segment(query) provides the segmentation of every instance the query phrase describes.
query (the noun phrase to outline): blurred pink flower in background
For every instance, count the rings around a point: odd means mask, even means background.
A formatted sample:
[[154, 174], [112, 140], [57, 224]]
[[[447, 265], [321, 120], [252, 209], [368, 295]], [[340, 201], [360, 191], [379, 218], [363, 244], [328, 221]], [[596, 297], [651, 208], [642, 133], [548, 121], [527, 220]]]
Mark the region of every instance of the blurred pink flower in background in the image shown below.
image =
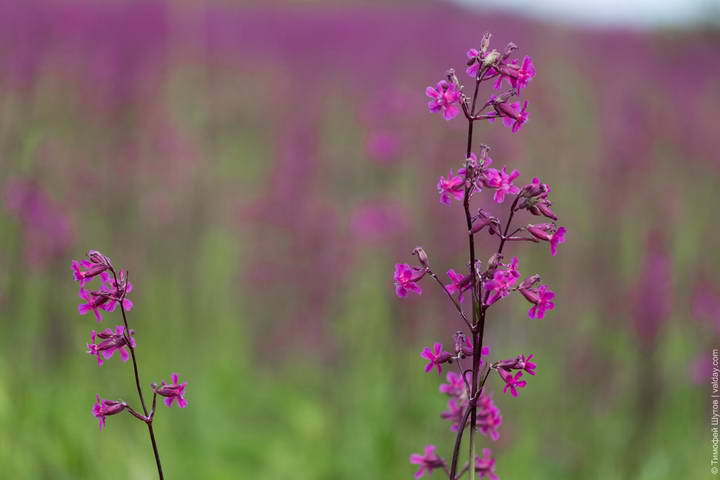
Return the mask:
[[33, 267], [43, 267], [54, 259], [63, 257], [71, 244], [73, 238], [69, 220], [63, 209], [58, 204], [54, 202], [49, 194], [38, 182], [15, 179], [11, 179], [6, 182], [4, 200], [6, 210], [21, 223], [23, 238], [23, 254], [26, 262]]

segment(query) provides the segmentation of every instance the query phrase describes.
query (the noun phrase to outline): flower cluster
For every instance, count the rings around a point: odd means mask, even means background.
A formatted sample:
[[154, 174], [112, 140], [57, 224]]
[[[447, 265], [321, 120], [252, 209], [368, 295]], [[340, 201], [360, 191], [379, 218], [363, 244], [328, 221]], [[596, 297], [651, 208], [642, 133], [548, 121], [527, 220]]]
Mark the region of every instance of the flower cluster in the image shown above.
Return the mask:
[[[79, 295], [85, 301], [77, 307], [81, 314], [93, 312], [98, 323], [104, 320], [101, 312], [114, 312], [119, 306], [124, 324], [98, 331], [91, 330], [91, 342], [87, 344], [87, 352], [96, 358], [100, 367], [117, 352], [124, 363], [132, 358], [134, 375], [142, 412], [133, 409], [127, 402], [104, 399], [97, 395], [95, 403], [92, 408], [92, 414], [98, 419], [101, 431], [105, 426], [107, 417], [126, 411], [148, 425], [159, 475], [162, 480], [163, 476], [152, 425], [156, 411], [156, 396], [164, 397], [165, 404], [170, 407], [176, 402], [180, 408], [187, 407], [187, 402], [184, 396], [187, 382], [179, 383], [178, 374], [172, 373], [172, 383], [152, 384], [152, 408], [148, 412], [142, 391], [135, 354], [136, 342], [134, 336], [135, 332], [128, 327], [127, 312], [133, 308], [133, 302], [126, 297], [132, 290], [132, 285], [125, 270], [115, 269], [110, 259], [96, 250], [87, 253], [88, 259], [78, 261], [72, 260], [71, 267], [73, 277], [80, 287]], [[100, 286], [92, 290], [87, 286], [97, 278]]]
[[[490, 35], [486, 34], [478, 47], [467, 51], [466, 73], [471, 77], [473, 85], [466, 90], [453, 70], [448, 70], [446, 78], [426, 90], [429, 112], [442, 113], [445, 120], [452, 120], [462, 112], [469, 124], [467, 146], [462, 164], [438, 180], [437, 187], [440, 202], [447, 205], [457, 201], [464, 208], [469, 249], [469, 259], [462, 271], [454, 268], [447, 270], [448, 283], [443, 282], [432, 269], [427, 253], [419, 246], [413, 252], [419, 264], [397, 264], [393, 278], [397, 297], [406, 298], [409, 293], [422, 294], [421, 281], [428, 277], [436, 282], [453, 305], [467, 330], [454, 333], [454, 351], [447, 351], [439, 341], [423, 349], [421, 355], [426, 361], [424, 372], [436, 371], [440, 375], [447, 366], [446, 381], [438, 389], [448, 397], [447, 409], [440, 416], [450, 422], [450, 429], [457, 434], [450, 462], [438, 456], [434, 445], [426, 446], [423, 454], [412, 454], [410, 462], [420, 466], [416, 478], [441, 467], [454, 480], [472, 468], [479, 478], [497, 479], [492, 452], [485, 447], [481, 456], [475, 453], [475, 432], [497, 441], [503, 419], [486, 386], [489, 374], [494, 371], [502, 382], [504, 393], [516, 398], [520, 389], [527, 386], [527, 378], [536, 374], [535, 354], [517, 356], [512, 359], [490, 362], [481, 357], [489, 355], [489, 347], [483, 344], [485, 326], [488, 322], [488, 310], [513, 295], [530, 303], [529, 319], [542, 319], [548, 311], [553, 310], [555, 293], [535, 274], [523, 278], [518, 257], [506, 257], [504, 251], [516, 242], [549, 244], [552, 256], [557, 255], [559, 245], [566, 241], [567, 228], [557, 224], [558, 217], [553, 210], [550, 197], [551, 188], [537, 177], [527, 184], [519, 183], [520, 171], [505, 166], [494, 168], [488, 145], [482, 145], [474, 152], [472, 148], [473, 122], [487, 120], [492, 122], [498, 119], [516, 134], [528, 121], [528, 101], [516, 99], [537, 73], [530, 57], [526, 56], [521, 60], [510, 58], [518, 47], [511, 42], [503, 52], [490, 48]], [[497, 204], [509, 203], [509, 212], [501, 217], [483, 209], [473, 210], [472, 199], [486, 190]], [[476, 239], [484, 230], [496, 244], [491, 254], [485, 262], [478, 255]], [[466, 430], [471, 453], [464, 468], [458, 467], [459, 448]], [[490, 79], [496, 92], [481, 100], [479, 86]], [[519, 223], [520, 216], [543, 217], [548, 220], [539, 223]], [[471, 305], [466, 315], [468, 297]]]

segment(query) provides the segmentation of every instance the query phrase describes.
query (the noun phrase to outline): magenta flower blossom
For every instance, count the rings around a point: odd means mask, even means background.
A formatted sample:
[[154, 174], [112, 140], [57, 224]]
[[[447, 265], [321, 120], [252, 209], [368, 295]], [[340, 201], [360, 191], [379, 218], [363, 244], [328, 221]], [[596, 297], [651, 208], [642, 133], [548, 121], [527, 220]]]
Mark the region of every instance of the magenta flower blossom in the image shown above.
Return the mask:
[[108, 297], [92, 292], [88, 291], [80, 287], [79, 294], [80, 297], [85, 300], [85, 303], [78, 305], [78, 312], [83, 315], [91, 311], [92, 311], [96, 318], [97, 322], [101, 322], [103, 318], [99, 310], [108, 301]]
[[512, 183], [520, 174], [518, 170], [514, 170], [509, 174], [508, 174], [505, 166], [501, 171], [493, 168], [487, 169], [484, 173], [483, 183], [486, 187], [497, 189], [493, 198], [498, 203], [503, 203], [506, 194], [516, 194], [520, 192], [520, 188], [516, 186]]
[[127, 404], [123, 402], [118, 402], [105, 399], [101, 399], [100, 395], [96, 395], [96, 402], [93, 406], [92, 413], [98, 420], [101, 431], [105, 426], [105, 417], [108, 416], [115, 415], [122, 412], [127, 406]]
[[523, 370], [527, 373], [531, 375], [535, 375], [536, 374], [535, 370], [537, 365], [530, 360], [534, 357], [534, 354], [527, 356], [521, 354], [516, 357], [512, 359], [504, 360], [497, 363], [498, 367], [509, 371], [516, 370]]
[[180, 408], [184, 408], [187, 406], [187, 402], [184, 397], [185, 389], [187, 385], [187, 382], [179, 383], [179, 376], [174, 372], [171, 376], [172, 382], [171, 384], [166, 384], [163, 380], [160, 386], [154, 385], [153, 389], [155, 393], [164, 397], [164, 402], [168, 407], [172, 407], [173, 403], [176, 402]]
[[545, 285], [541, 285], [538, 289], [522, 288], [518, 289], [528, 301], [533, 304], [533, 307], [529, 310], [528, 315], [530, 319], [540, 319], [544, 318], [545, 311], [554, 309], [555, 305], [551, 300], [555, 298], [555, 293], [549, 290]]
[[497, 430], [502, 424], [502, 417], [499, 410], [494, 404], [491, 396], [481, 393], [476, 403], [477, 409], [477, 426], [482, 434], [489, 437], [496, 442], [499, 438], [499, 433]]
[[440, 202], [444, 204], [450, 204], [452, 198], [459, 201], [463, 200], [465, 186], [465, 181], [463, 177], [459, 175], [454, 175], [451, 169], [447, 179], [443, 176], [440, 177], [437, 186], [438, 192], [440, 195]]
[[423, 455], [417, 454], [411, 454], [409, 460], [411, 464], [419, 465], [420, 467], [414, 476], [417, 479], [422, 477], [426, 473], [431, 476], [433, 469], [442, 468], [445, 466], [445, 462], [435, 453], [436, 449], [435, 445], [426, 445]]
[[461, 404], [455, 399], [450, 399], [448, 402], [448, 410], [441, 412], [440, 417], [446, 420], [451, 420], [451, 425], [450, 430], [454, 432], [458, 431], [459, 427], [464, 415], [465, 411], [465, 407]]
[[446, 376], [448, 383], [446, 384], [441, 384], [439, 387], [439, 391], [448, 395], [453, 396], [460, 396], [466, 393], [466, 387], [465, 382], [459, 374], [455, 372], [448, 372]]
[[527, 373], [531, 375], [535, 375], [536, 374], [535, 370], [537, 366], [536, 364], [530, 361], [534, 356], [534, 354], [532, 354], [527, 357], [520, 355], [518, 364], [518, 368], [522, 369]]
[[415, 268], [407, 264], [395, 264], [394, 280], [396, 291], [396, 295], [401, 298], [406, 298], [410, 292], [420, 295], [422, 294], [422, 290], [417, 281], [419, 280], [425, 275], [426, 271], [422, 269]]
[[528, 120], [529, 115], [527, 112], [528, 101], [524, 101], [521, 109], [520, 102], [514, 102], [508, 105], [507, 102], [494, 102], [493, 105], [497, 115], [503, 118], [504, 125], [511, 128], [513, 133], [516, 133]]
[[471, 288], [472, 285], [471, 282], [472, 277], [468, 274], [463, 276], [464, 275], [458, 274], [454, 269], [450, 269], [446, 272], [452, 283], [446, 285], [447, 291], [451, 294], [459, 293], [458, 299], [461, 303], [463, 300], [465, 291]]
[[511, 86], [519, 91], [527, 86], [531, 79], [537, 74], [533, 64], [532, 60], [529, 56], [525, 56], [521, 65], [515, 60], [511, 63], [504, 64], [497, 68], [499, 74], [495, 83], [494, 87], [498, 89], [502, 88], [502, 81], [506, 80]]
[[85, 260], [78, 261], [74, 260], [71, 263], [71, 268], [73, 273], [73, 277], [75, 281], [79, 282], [80, 286], [82, 287], [96, 276], [101, 274], [101, 278], [104, 282], [108, 280], [107, 271], [109, 267], [105, 264], [100, 264]]
[[[87, 344], [88, 349], [88, 353], [97, 357], [98, 365], [102, 366], [105, 359], [109, 359], [114, 355], [115, 351], [118, 351], [123, 362], [127, 362], [129, 358], [129, 354], [126, 348], [128, 344], [127, 340], [124, 334], [124, 326], [116, 326], [114, 332], [110, 329], [105, 329], [100, 332], [91, 331], [91, 343]], [[135, 348], [136, 344], [133, 336], [133, 332], [129, 331], [130, 347]], [[96, 338], [100, 338], [103, 341], [96, 345]]]
[[565, 242], [565, 235], [567, 231], [565, 227], [557, 227], [555, 224], [547, 223], [532, 225], [528, 225], [527, 230], [534, 237], [540, 240], [549, 242], [552, 256], [556, 256], [558, 244]]
[[428, 103], [429, 110], [433, 113], [442, 112], [445, 120], [451, 120], [460, 113], [459, 103], [462, 97], [455, 84], [442, 80], [434, 87], [426, 87], [426, 95], [432, 99]]
[[513, 257], [510, 264], [508, 264], [506, 269], [499, 269], [494, 272], [492, 280], [485, 282], [486, 300], [485, 304], [488, 306], [492, 305], [496, 302], [510, 293], [512, 287], [520, 275], [518, 269], [518, 261], [517, 257]]
[[491, 457], [492, 453], [490, 449], [484, 447], [483, 452], [483, 457], [476, 456], [475, 461], [475, 470], [480, 479], [484, 477], [490, 480], [498, 480], [498, 477], [495, 472], [495, 459]]
[[437, 370], [439, 376], [442, 371], [442, 364], [451, 361], [452, 355], [448, 352], [444, 351], [441, 343], [435, 343], [432, 350], [426, 346], [420, 355], [429, 361], [425, 368], [425, 373], [430, 372], [434, 368], [438, 369]]
[[507, 393], [509, 389], [511, 394], [514, 397], [518, 397], [517, 388], [521, 388], [526, 386], [526, 381], [519, 379], [523, 376], [523, 372], [519, 371], [514, 376], [509, 372], [502, 368], [498, 368], [497, 370], [500, 376], [505, 383], [505, 386], [502, 393]]

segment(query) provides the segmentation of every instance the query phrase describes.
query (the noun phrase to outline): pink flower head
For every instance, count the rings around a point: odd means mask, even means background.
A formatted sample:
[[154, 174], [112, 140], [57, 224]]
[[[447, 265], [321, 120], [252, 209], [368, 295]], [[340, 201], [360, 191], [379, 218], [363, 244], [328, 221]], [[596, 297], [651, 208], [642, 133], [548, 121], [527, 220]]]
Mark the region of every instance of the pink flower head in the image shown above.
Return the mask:
[[534, 177], [531, 183], [524, 186], [522, 190], [524, 196], [530, 198], [539, 196], [544, 195], [546, 196], [550, 191], [550, 187], [548, 184], [544, 184], [540, 182], [539, 178]]
[[446, 286], [447, 291], [451, 294], [459, 293], [458, 299], [461, 303], [463, 300], [464, 292], [471, 288], [471, 278], [470, 274], [464, 275], [458, 274], [453, 268], [447, 271], [448, 276], [451, 280], [453, 282], [447, 285]]
[[79, 282], [80, 286], [82, 287], [96, 276], [100, 274], [103, 281], [107, 281], [108, 276], [106, 272], [109, 268], [109, 265], [96, 263], [86, 260], [82, 260], [78, 261], [74, 260], [71, 263], [71, 268], [73, 273], [73, 277], [75, 281]]
[[461, 97], [456, 85], [442, 80], [434, 87], [426, 87], [426, 95], [432, 99], [428, 103], [429, 110], [433, 113], [442, 112], [445, 120], [450, 120], [459, 114], [460, 110], [459, 104]]
[[103, 318], [99, 310], [108, 300], [108, 297], [97, 293], [88, 291], [80, 287], [79, 294], [80, 297], [85, 300], [85, 303], [78, 305], [78, 312], [83, 315], [91, 311], [93, 312], [96, 318], [97, 322], [101, 322]]
[[78, 308], [80, 314], [85, 314], [91, 311], [93, 312], [98, 322], [102, 321], [102, 316], [98, 309], [100, 309], [110, 312], [114, 311], [118, 303], [122, 301], [123, 308], [127, 311], [131, 310], [134, 303], [125, 296], [133, 290], [132, 284], [126, 278], [126, 273], [121, 269], [116, 281], [114, 277], [101, 275], [101, 286], [99, 290], [89, 291], [82, 287], [80, 288], [79, 295], [86, 303], [80, 304]]
[[502, 80], [506, 80], [511, 86], [519, 91], [527, 86], [531, 79], [537, 74], [533, 64], [532, 60], [529, 56], [525, 56], [521, 65], [516, 59], [511, 63], [502, 65], [498, 67], [499, 75], [495, 83], [494, 87], [498, 89], [502, 88]]
[[463, 405], [459, 403], [456, 399], [450, 399], [448, 402], [448, 410], [441, 412], [441, 418], [447, 420], [451, 420], [451, 431], [455, 432], [459, 430], [460, 423], [462, 422], [463, 416], [465, 412]]
[[527, 227], [527, 231], [536, 238], [540, 240], [549, 242], [550, 244], [552, 257], [556, 255], [558, 245], [565, 242], [565, 235], [568, 230], [564, 227], [558, 227], [554, 224], [550, 223], [542, 223], [544, 224], [530, 225]]
[[511, 394], [514, 397], [518, 397], [517, 388], [521, 388], [526, 386], [526, 381], [519, 379], [523, 376], [523, 372], [519, 371], [514, 376], [509, 372], [502, 368], [498, 368], [497, 370], [500, 376], [505, 383], [505, 386], [502, 393], [507, 393], [509, 389]]
[[545, 311], [554, 309], [555, 305], [551, 300], [555, 298], [555, 293], [549, 290], [545, 285], [542, 285], [536, 289], [526, 288], [520, 288], [519, 290], [528, 301], [533, 304], [528, 313], [529, 319], [540, 319], [544, 318]]
[[466, 53], [468, 60], [468, 65], [466, 69], [466, 73], [472, 78], [476, 78], [481, 64], [480, 59], [481, 53], [477, 49], [471, 48]]
[[92, 413], [99, 420], [99, 424], [101, 431], [105, 426], [105, 417], [108, 416], [115, 415], [122, 412], [127, 406], [127, 404], [123, 402], [118, 402], [105, 399], [101, 399], [100, 395], [96, 395], [96, 402], [93, 406]]
[[[126, 349], [128, 342], [124, 334], [124, 326], [116, 326], [114, 331], [108, 328], [99, 332], [91, 331], [91, 343], [87, 344], [88, 349], [88, 353], [97, 357], [98, 365], [102, 366], [105, 359], [109, 359], [114, 355], [115, 351], [119, 352], [120, 357], [123, 362], [127, 362], [129, 355]], [[133, 332], [131, 329], [129, 337], [131, 347], [135, 348], [135, 341], [133, 337]], [[102, 341], [96, 345], [96, 338], [100, 338]]]
[[508, 104], [505, 102], [495, 102], [493, 103], [495, 110], [499, 116], [503, 117], [503, 121], [506, 127], [512, 127], [512, 132], [515, 133], [527, 122], [529, 114], [527, 112], [528, 101], [526, 100], [521, 107], [520, 102], [515, 102]]
[[187, 382], [179, 383], [179, 376], [175, 373], [171, 374], [172, 384], [166, 384], [163, 380], [160, 386], [154, 386], [154, 392], [159, 395], [165, 397], [164, 402], [168, 407], [172, 407], [174, 401], [177, 401], [177, 403], [180, 408], [184, 408], [187, 406], [187, 402], [184, 397], [185, 389], [187, 385]]
[[485, 283], [486, 299], [485, 305], [489, 306], [495, 303], [509, 294], [512, 287], [519, 277], [518, 265], [518, 261], [517, 257], [513, 257], [510, 264], [506, 265], [506, 269], [497, 269], [493, 274], [493, 278]]
[[465, 382], [461, 376], [457, 373], [453, 372], [448, 372], [446, 376], [448, 384], [441, 384], [439, 387], [439, 391], [450, 396], [458, 397], [466, 393], [466, 386]]
[[122, 305], [125, 311], [130, 311], [134, 305], [132, 301], [125, 296], [133, 291], [133, 285], [126, 277], [126, 272], [120, 269], [117, 282], [114, 278], [110, 278], [108, 282], [109, 286], [105, 288], [105, 292], [109, 295], [108, 303], [103, 304], [103, 309], [110, 312], [114, 311], [121, 298], [122, 300]]
[[482, 478], [484, 477], [490, 480], [498, 480], [499, 477], [495, 474], [495, 459], [491, 457], [492, 453], [490, 449], [486, 448], [483, 451], [483, 457], [479, 456], [475, 457], [475, 470], [478, 475], [478, 478]]
[[435, 468], [442, 468], [445, 466], [445, 462], [435, 453], [436, 447], [432, 445], [426, 445], [423, 455], [417, 454], [411, 454], [409, 460], [411, 464], [419, 465], [420, 467], [418, 471], [414, 475], [416, 479], [422, 477], [427, 472], [429, 476]]
[[447, 179], [443, 176], [441, 176], [437, 184], [438, 193], [440, 194], [440, 202], [446, 205], [450, 203], [452, 198], [456, 200], [463, 200], [465, 187], [465, 182], [462, 176], [453, 174], [451, 169]]
[[502, 417], [499, 410], [494, 404], [491, 396], [481, 393], [476, 403], [477, 409], [477, 424], [478, 428], [482, 434], [490, 437], [493, 441], [497, 441], [499, 438], [499, 433], [497, 430], [502, 424]]
[[438, 369], [437, 370], [439, 376], [442, 370], [442, 364], [451, 361], [452, 355], [448, 352], [444, 351], [441, 343], [435, 343], [432, 350], [427, 347], [422, 351], [421, 356], [429, 361], [425, 368], [425, 373], [430, 372], [434, 368]]
[[527, 374], [534, 375], [536, 374], [535, 370], [537, 366], [534, 362], [531, 362], [531, 360], [534, 356], [534, 354], [530, 354], [529, 356], [525, 357], [524, 355], [520, 355], [518, 358], [517, 368], [524, 370]]
[[498, 189], [497, 190], [494, 195], [494, 200], [498, 203], [503, 203], [506, 194], [516, 194], [520, 192], [520, 188], [516, 186], [512, 183], [520, 174], [518, 170], [514, 170], [509, 174], [508, 174], [505, 166], [501, 171], [493, 168], [488, 168], [484, 173], [483, 183], [486, 187]]
[[504, 360], [497, 363], [497, 366], [503, 369], [508, 371], [517, 370], [523, 370], [527, 373], [531, 375], [535, 375], [536, 374], [535, 370], [537, 365], [530, 360], [534, 357], [534, 354], [527, 356], [521, 354], [516, 357], [512, 359]]
[[396, 295], [401, 298], [406, 298], [409, 292], [415, 293], [418, 295], [422, 295], [422, 290], [417, 281], [421, 279], [425, 274], [425, 270], [413, 267], [407, 264], [396, 264], [395, 266], [394, 279]]

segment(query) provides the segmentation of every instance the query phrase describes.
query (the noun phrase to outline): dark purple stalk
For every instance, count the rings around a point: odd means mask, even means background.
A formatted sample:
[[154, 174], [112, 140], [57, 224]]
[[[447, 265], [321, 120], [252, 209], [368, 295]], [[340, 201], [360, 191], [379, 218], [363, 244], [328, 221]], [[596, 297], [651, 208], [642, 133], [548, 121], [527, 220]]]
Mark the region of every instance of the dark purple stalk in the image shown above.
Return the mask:
[[[144, 420], [147, 425], [149, 434], [158, 471], [159, 479], [164, 480], [163, 472], [160, 458], [152, 424], [155, 410], [156, 398], [156, 394], [153, 395], [153, 406], [151, 414], [149, 416], [142, 391], [135, 350], [129, 338], [129, 328], [126, 313], [122, 300], [119, 303], [125, 328], [124, 334], [131, 356], [136, 387], [142, 408], [145, 418]], [[112, 273], [116, 283], [118, 280], [113, 268]], [[131, 413], [135, 412], [131, 410]]]

